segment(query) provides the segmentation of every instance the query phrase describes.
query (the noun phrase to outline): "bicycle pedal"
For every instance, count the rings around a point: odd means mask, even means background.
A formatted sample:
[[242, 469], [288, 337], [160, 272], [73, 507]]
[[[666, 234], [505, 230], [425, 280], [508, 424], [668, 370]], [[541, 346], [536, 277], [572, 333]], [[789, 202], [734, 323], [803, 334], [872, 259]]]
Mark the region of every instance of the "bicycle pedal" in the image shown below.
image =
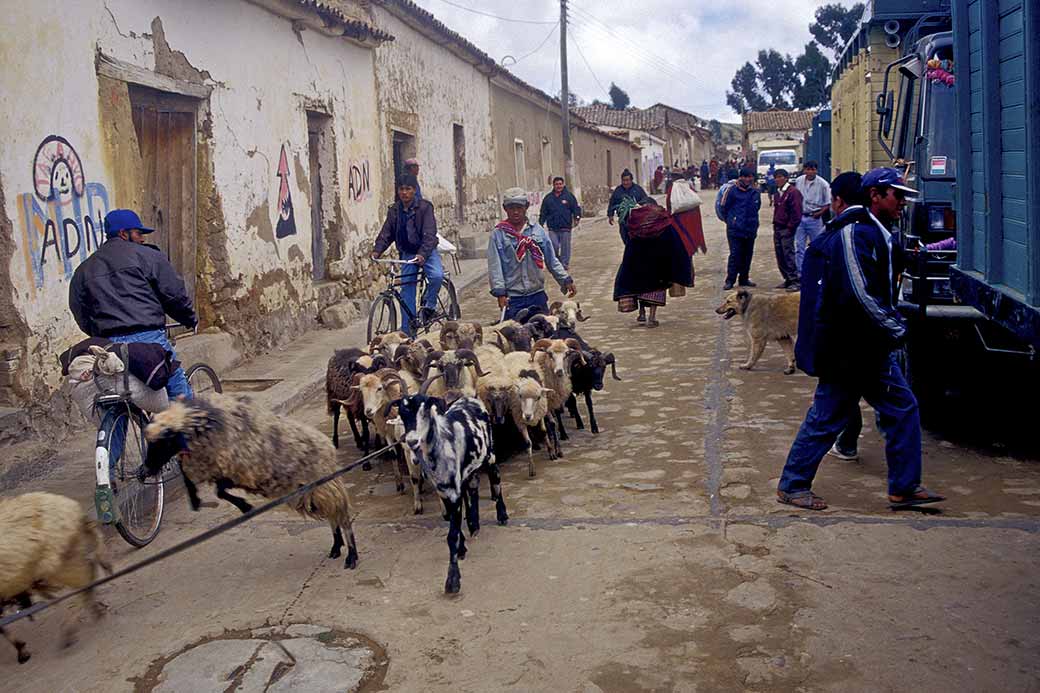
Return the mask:
[[98, 485], [95, 490], [95, 503], [98, 519], [102, 524], [114, 524], [118, 518], [118, 512], [116, 506], [114, 493], [112, 487], [108, 485]]

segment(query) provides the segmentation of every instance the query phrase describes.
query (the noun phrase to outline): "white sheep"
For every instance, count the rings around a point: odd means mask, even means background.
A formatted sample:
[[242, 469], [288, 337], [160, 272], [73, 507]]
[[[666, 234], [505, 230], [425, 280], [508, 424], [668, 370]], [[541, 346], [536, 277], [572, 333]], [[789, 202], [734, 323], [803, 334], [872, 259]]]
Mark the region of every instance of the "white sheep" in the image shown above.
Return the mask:
[[585, 363], [580, 344], [576, 339], [544, 339], [536, 342], [529, 357], [532, 363], [538, 363], [544, 378], [544, 385], [553, 391], [548, 394], [550, 410], [555, 418], [559, 431], [560, 440], [568, 440], [562, 417], [563, 408], [573, 393], [571, 376], [572, 366], [575, 361]]
[[[24, 608], [30, 606], [30, 594], [35, 591], [45, 593], [63, 587], [78, 589], [94, 581], [100, 567], [110, 573], [111, 569], [105, 555], [103, 541], [94, 522], [89, 520], [79, 504], [70, 498], [50, 493], [33, 492], [0, 501], [0, 616], [5, 605], [15, 603]], [[24, 642], [12, 638], [0, 627], [0, 633], [16, 648], [19, 663], [23, 663], [31, 657]], [[82, 605], [90, 608], [96, 619], [101, 616], [103, 610], [90, 589], [80, 597]], [[75, 630], [70, 619], [65, 630], [64, 641], [66, 646], [75, 641]]]
[[[172, 457], [178, 453], [191, 508], [198, 511], [200, 504], [196, 484], [215, 482], [218, 497], [231, 503], [244, 513], [252, 510], [252, 504], [227, 492], [235, 488], [269, 499], [278, 498], [339, 469], [336, 450], [327, 436], [314, 428], [291, 420], [263, 408], [246, 398], [214, 394], [188, 401], [178, 398], [166, 411], [156, 414], [144, 431], [149, 444], [144, 467], [149, 474], [156, 475]], [[340, 557], [345, 532], [348, 551], [344, 567], [352, 569], [357, 566], [358, 557], [352, 523], [347, 485], [342, 476], [293, 499], [287, 506], [303, 516], [327, 520], [332, 530], [334, 541], [329, 558]]]
[[544, 385], [545, 377], [539, 364], [532, 363], [529, 354], [513, 353], [504, 358], [507, 375], [504, 381], [510, 386], [510, 413], [525, 442], [529, 461], [528, 470], [530, 478], [536, 476], [533, 458], [533, 447], [528, 429], [535, 428], [540, 430], [544, 436], [549, 459], [554, 460], [562, 456], [555, 425], [550, 417], [550, 398], [553, 394], [552, 390]]

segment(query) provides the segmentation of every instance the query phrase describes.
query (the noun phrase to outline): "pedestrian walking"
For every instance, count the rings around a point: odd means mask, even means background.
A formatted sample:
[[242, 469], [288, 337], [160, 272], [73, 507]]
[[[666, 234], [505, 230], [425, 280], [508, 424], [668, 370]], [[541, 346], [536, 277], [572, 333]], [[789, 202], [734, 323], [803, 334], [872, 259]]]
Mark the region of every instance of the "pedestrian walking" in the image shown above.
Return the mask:
[[823, 232], [823, 218], [829, 208], [831, 201], [831, 195], [829, 183], [817, 175], [818, 167], [817, 162], [811, 160], [804, 163], [803, 174], [795, 179], [795, 184], [802, 196], [803, 202], [802, 218], [797, 230], [795, 240], [796, 264], [800, 273], [806, 247]]
[[757, 285], [749, 279], [749, 274], [758, 228], [761, 193], [754, 185], [754, 172], [749, 168], [742, 168], [739, 172], [736, 184], [731, 186], [725, 193], [720, 205], [727, 228], [727, 239], [729, 246], [729, 255], [724, 290], [731, 290], [735, 282], [744, 287], [753, 287]]
[[895, 306], [895, 280], [890, 227], [897, 223], [905, 204], [905, 195], [918, 192], [907, 186], [896, 169], [880, 167], [862, 176], [861, 191], [870, 207], [855, 205], [845, 209], [809, 247], [805, 258], [796, 349], [797, 364], [803, 371], [819, 379], [811, 406], [792, 445], [778, 485], [778, 502], [818, 511], [828, 507], [822, 498], [812, 492], [812, 483], [822, 459], [849, 423], [850, 416], [862, 396], [877, 411], [886, 442], [888, 500], [894, 509], [938, 502], [945, 499], [922, 486], [921, 435], [918, 405], [894, 354], [904, 340], [907, 329]]
[[701, 185], [701, 190], [707, 190], [710, 186], [709, 172], [710, 172], [709, 166], [706, 160], [702, 160], [699, 170]]
[[531, 224], [527, 217], [529, 203], [524, 188], [514, 187], [503, 192], [503, 207], [507, 218], [499, 222], [492, 230], [487, 251], [490, 292], [498, 301], [499, 308], [504, 310], [504, 319], [515, 319], [521, 311], [525, 311], [528, 318], [536, 314], [549, 314], [548, 297], [545, 291], [544, 271], [548, 269], [568, 298], [577, 295], [575, 283], [556, 255], [553, 245], [545, 231], [539, 224]]
[[718, 159], [714, 156], [709, 163], [709, 178], [711, 185], [717, 187], [719, 184], [719, 171], [720, 169]]
[[769, 205], [774, 206], [774, 200], [777, 190], [777, 185], [775, 179], [776, 168], [775, 163], [771, 162], [767, 171], [765, 178], [767, 196], [769, 200]]
[[420, 200], [423, 199], [420, 186], [418, 182], [419, 170], [419, 163], [417, 159], [413, 158], [409, 158], [404, 161], [404, 173], [413, 176], [415, 179], [415, 197]]
[[[638, 308], [637, 324], [644, 324], [649, 328], [658, 328], [657, 311], [666, 304], [668, 293], [674, 285], [693, 287], [693, 272], [691, 255], [674, 225], [671, 215], [651, 198], [646, 198], [641, 205], [632, 199], [625, 197], [618, 208], [619, 220], [630, 230], [621, 264], [616, 275], [613, 298], [618, 304], [618, 312], [632, 312]], [[686, 181], [680, 179], [676, 184], [689, 185]]]
[[540, 208], [539, 223], [548, 233], [554, 249], [564, 268], [569, 270], [572, 246], [572, 229], [580, 222], [581, 214], [581, 209], [574, 195], [566, 189], [563, 177], [557, 176], [552, 179], [553, 189], [548, 195], [544, 196]]
[[802, 217], [802, 199], [800, 191], [790, 182], [788, 172], [782, 168], [776, 170], [774, 175], [777, 188], [776, 200], [773, 216], [773, 227], [774, 245], [777, 263], [783, 282], [778, 288], [794, 291], [800, 290], [799, 277], [795, 254], [795, 234]]
[[[632, 173], [626, 167], [621, 174], [621, 184], [615, 188], [609, 200], [607, 212], [608, 223], [612, 226], [619, 207], [624, 199], [631, 199], [636, 205], [643, 204], [649, 197], [641, 187], [633, 182]], [[619, 219], [619, 230], [623, 243], [628, 243], [628, 232], [624, 221]]]
[[[436, 222], [433, 205], [417, 196], [418, 182], [413, 174], [403, 174], [397, 184], [397, 201], [388, 208], [386, 219], [375, 242], [371, 258], [378, 259], [392, 244], [396, 245], [400, 260], [412, 263], [403, 266], [401, 272], [401, 297], [403, 303], [417, 319], [418, 324], [426, 324], [436, 312], [438, 294], [444, 279], [444, 270], [437, 247], [438, 243]], [[418, 277], [420, 266], [425, 274], [428, 283], [422, 307], [417, 311], [416, 300]], [[401, 330], [407, 334], [413, 334], [413, 330], [417, 325], [407, 311], [402, 311]]]

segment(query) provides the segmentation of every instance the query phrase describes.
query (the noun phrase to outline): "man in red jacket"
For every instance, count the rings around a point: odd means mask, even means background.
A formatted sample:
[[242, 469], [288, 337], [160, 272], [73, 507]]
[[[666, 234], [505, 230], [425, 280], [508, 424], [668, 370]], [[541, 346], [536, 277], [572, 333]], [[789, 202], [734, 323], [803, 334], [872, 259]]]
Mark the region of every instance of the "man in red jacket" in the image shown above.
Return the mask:
[[798, 291], [800, 287], [800, 278], [796, 263], [795, 244], [795, 234], [803, 214], [803, 200], [800, 191], [790, 182], [788, 172], [784, 169], [778, 169], [774, 171], [775, 183], [777, 189], [773, 216], [774, 246], [779, 270], [784, 280], [778, 287], [790, 291]]

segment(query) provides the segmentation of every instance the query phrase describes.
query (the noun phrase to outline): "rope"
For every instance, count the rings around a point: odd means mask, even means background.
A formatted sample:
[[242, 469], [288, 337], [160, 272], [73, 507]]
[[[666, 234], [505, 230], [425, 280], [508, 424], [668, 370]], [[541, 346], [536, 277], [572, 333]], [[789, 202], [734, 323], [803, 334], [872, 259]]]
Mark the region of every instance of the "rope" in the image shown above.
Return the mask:
[[77, 589], [48, 601], [39, 602], [12, 615], [0, 618], [0, 629], [19, 620], [30, 617], [90, 590], [136, 572], [148, 566], [166, 559], [213, 538], [257, 517], [350, 471], [396, 446], [396, 442], [367, 455], [344, 467], [305, 485], [279, 498], [257, 507], [248, 512], [216, 526], [198, 535], [166, 549], [150, 557]]

